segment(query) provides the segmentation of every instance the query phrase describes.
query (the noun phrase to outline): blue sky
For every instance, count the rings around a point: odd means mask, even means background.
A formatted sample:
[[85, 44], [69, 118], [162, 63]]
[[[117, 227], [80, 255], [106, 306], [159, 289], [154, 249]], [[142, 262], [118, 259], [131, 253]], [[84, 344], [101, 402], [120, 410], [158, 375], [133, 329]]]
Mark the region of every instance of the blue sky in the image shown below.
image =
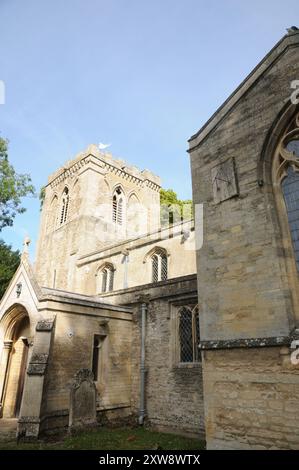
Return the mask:
[[[182, 199], [191, 197], [191, 183], [189, 161], [187, 153], [187, 140], [209, 117], [283, 35], [286, 28], [294, 24], [298, 26], [298, 0], [265, 0], [245, 2], [233, 0], [59, 0], [0, 0], [0, 79], [6, 84], [6, 103], [0, 106], [0, 136], [10, 139], [9, 156], [17, 171], [30, 173], [37, 189], [46, 183], [48, 175], [91, 143], [112, 143], [110, 150], [113, 154], [141, 168], [149, 168], [162, 177], [164, 187], [173, 187]], [[13, 228], [4, 229], [0, 236], [16, 248], [21, 248], [24, 236], [29, 233], [34, 247], [39, 225], [39, 201], [31, 198], [24, 201], [28, 212], [17, 217]]]

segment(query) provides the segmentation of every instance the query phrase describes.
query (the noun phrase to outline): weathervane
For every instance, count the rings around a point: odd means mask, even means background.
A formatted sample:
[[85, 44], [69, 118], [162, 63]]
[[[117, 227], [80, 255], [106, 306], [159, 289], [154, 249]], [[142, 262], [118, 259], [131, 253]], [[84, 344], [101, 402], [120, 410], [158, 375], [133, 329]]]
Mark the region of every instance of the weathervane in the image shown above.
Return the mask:
[[100, 142], [98, 145], [99, 150], [101, 151], [105, 150], [111, 146], [111, 144], [105, 144]]

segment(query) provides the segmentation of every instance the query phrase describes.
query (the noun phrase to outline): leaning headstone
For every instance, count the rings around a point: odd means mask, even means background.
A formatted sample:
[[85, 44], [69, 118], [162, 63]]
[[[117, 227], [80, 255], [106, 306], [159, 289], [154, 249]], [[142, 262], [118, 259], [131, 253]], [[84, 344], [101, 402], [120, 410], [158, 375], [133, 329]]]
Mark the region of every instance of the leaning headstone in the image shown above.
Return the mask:
[[88, 369], [81, 369], [75, 374], [73, 383], [71, 387], [70, 400], [69, 427], [71, 429], [79, 428], [85, 426], [91, 426], [97, 424], [96, 415], [96, 402], [97, 392], [92, 371]]

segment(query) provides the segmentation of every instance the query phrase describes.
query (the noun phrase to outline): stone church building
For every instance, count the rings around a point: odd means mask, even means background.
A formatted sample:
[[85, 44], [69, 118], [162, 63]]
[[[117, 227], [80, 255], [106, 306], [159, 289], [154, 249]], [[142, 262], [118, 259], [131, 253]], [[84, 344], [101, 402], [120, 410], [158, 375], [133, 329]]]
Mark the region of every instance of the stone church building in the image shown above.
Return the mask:
[[207, 447], [211, 449], [299, 449], [299, 368], [296, 349], [299, 344], [299, 274], [299, 30], [293, 26], [201, 129], [188, 141], [191, 160], [194, 204], [204, 204], [204, 244], [197, 254], [197, 264], [206, 433]]
[[[298, 399], [299, 387], [299, 30], [293, 26], [199, 131], [189, 139], [196, 235], [203, 229], [203, 246], [197, 246], [193, 222], [185, 218], [165, 227], [160, 225], [160, 179], [147, 170], [141, 171], [91, 146], [50, 177], [45, 192], [36, 262], [30, 265], [26, 239], [21, 264], [0, 303], [0, 411], [3, 418], [18, 418], [18, 435], [31, 436], [69, 426], [70, 392], [76, 373], [83, 368], [92, 371], [96, 394], [96, 412], [99, 420], [122, 422], [132, 419], [161, 430], [206, 437], [207, 449], [299, 449]], [[203, 222], [197, 219], [199, 205], [203, 205]]]
[[158, 429], [198, 436], [204, 434], [203, 408], [200, 354], [198, 349], [199, 329], [195, 252], [194, 247], [194, 224], [192, 220], [173, 220], [171, 226], [160, 226], [160, 179], [148, 170], [142, 171], [99, 151], [97, 146], [92, 145], [49, 177], [42, 210], [40, 231], [35, 265], [31, 266], [28, 251], [29, 240], [25, 240], [21, 264], [0, 303], [0, 332], [1, 350], [0, 375], [0, 409], [2, 418], [18, 418], [18, 435], [29, 437], [68, 426], [70, 411], [70, 394], [75, 374], [82, 369], [92, 370], [97, 393], [96, 404], [98, 419], [121, 423], [130, 420], [148, 423]]

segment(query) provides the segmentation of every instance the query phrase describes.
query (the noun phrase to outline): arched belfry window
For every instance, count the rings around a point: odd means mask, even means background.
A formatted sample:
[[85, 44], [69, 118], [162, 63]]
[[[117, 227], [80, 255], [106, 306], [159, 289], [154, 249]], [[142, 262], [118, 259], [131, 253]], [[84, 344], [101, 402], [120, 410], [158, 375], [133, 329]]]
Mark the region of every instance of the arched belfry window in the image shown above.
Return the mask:
[[68, 217], [69, 201], [69, 191], [67, 187], [66, 187], [63, 192], [62, 197], [61, 206], [60, 221], [60, 225], [61, 225], [66, 222]]
[[160, 281], [164, 281], [168, 279], [168, 261], [167, 252], [163, 249], [156, 249], [152, 255], [150, 256], [152, 273], [151, 279], [153, 283], [159, 282]]
[[47, 218], [47, 233], [49, 233], [57, 228], [58, 205], [58, 198], [55, 194], [50, 204], [50, 206]]
[[98, 273], [99, 281], [99, 289], [101, 293], [104, 293], [113, 291], [114, 285], [114, 276], [115, 270], [113, 265], [107, 263], [100, 269]]
[[278, 197], [278, 205], [283, 210], [282, 217], [282, 227], [284, 231], [287, 224], [293, 248], [294, 257], [296, 262], [297, 269], [299, 272], [299, 113], [291, 122], [284, 133], [277, 147], [273, 163], [272, 176], [274, 187], [278, 196], [280, 189], [283, 205]]
[[117, 187], [114, 192], [113, 194], [112, 211], [112, 219], [114, 223], [120, 226], [124, 225], [124, 211], [125, 207], [124, 206], [125, 204], [124, 195], [121, 188]]

